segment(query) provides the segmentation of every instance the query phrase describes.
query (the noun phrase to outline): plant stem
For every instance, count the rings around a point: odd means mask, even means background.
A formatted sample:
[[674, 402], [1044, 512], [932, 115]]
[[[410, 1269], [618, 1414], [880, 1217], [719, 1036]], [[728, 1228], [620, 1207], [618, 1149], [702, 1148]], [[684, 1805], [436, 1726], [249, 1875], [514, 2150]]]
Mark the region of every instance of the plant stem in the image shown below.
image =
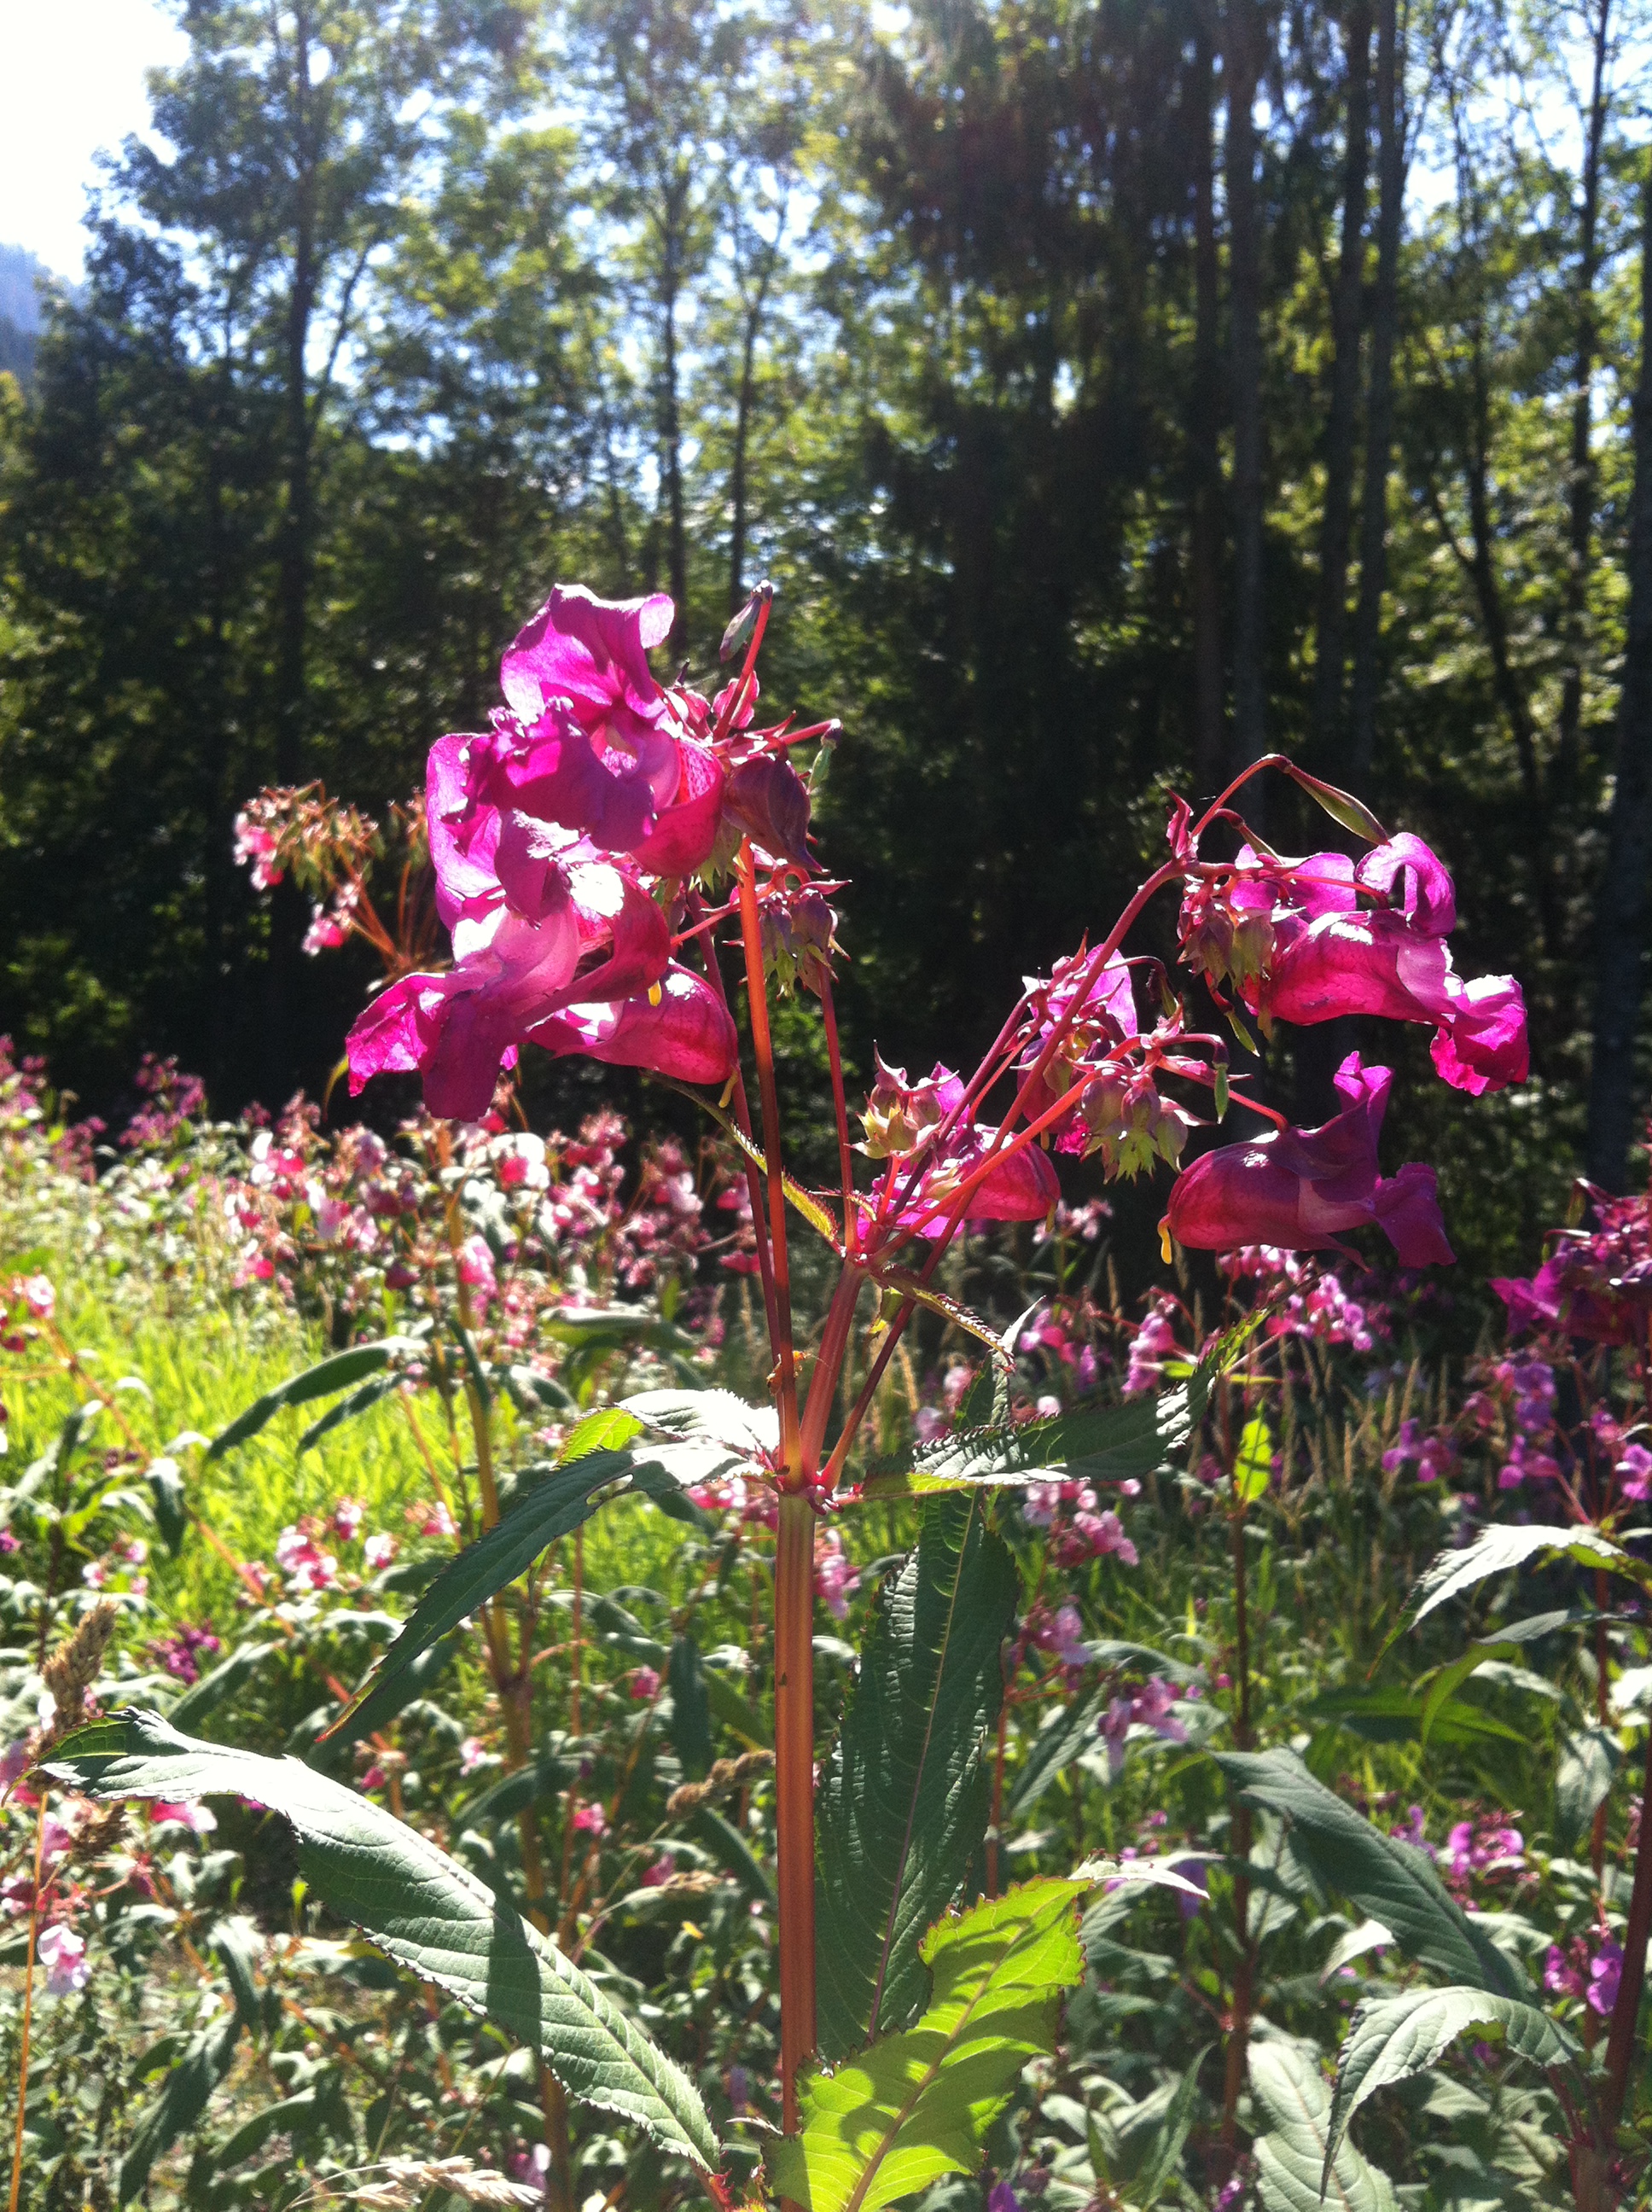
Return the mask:
[[43, 1869], [44, 1835], [48, 1790], [42, 1785], [38, 1805], [33, 1869], [26, 1956], [24, 1999], [21, 2027], [18, 2091], [8, 2212], [19, 2212], [30, 2055], [33, 1982], [39, 1923], [39, 1891]]
[[846, 1258], [853, 1255], [858, 1240], [858, 1229], [855, 1217], [853, 1175], [841, 1059], [830, 978], [829, 972], [823, 976], [820, 994], [833, 1089], [843, 1207], [843, 1247]]
[[788, 1477], [794, 1485], [801, 1479], [801, 1456], [785, 1208], [779, 1106], [751, 848], [749, 839], [743, 841], [738, 864], [742, 933], [747, 973], [749, 1014], [758, 1075], [768, 1173], [769, 1229], [774, 1287], [774, 1346], [776, 1362], [774, 1382], [779, 1406], [781, 1456]]
[[[1230, 2154], [1236, 2148], [1236, 2105], [1243, 2086], [1253, 1990], [1254, 1951], [1248, 1935], [1249, 1882], [1236, 1870], [1232, 1885], [1239, 1961], [1236, 1969], [1230, 2026], [1225, 2058], [1222, 2142]], [[1247, 1572], [1243, 1510], [1241, 1505], [1231, 1515], [1232, 1560], [1236, 1610], [1236, 1658], [1238, 1698], [1234, 1734], [1236, 1745], [1242, 1752], [1251, 1749], [1251, 1731]], [[1230, 1839], [1235, 1863], [1248, 1860], [1253, 1839], [1250, 1808], [1238, 1803], [1234, 1807]]]
[[1600, 2106], [1602, 2154], [1609, 2158], [1613, 2135], [1623, 2116], [1644, 1979], [1648, 1942], [1652, 1934], [1652, 1732], [1649, 1729], [1643, 1784], [1642, 1810], [1619, 1987], [1613, 2009]]
[[778, 1916], [783, 2129], [794, 2133], [798, 2124], [796, 2078], [799, 2068], [816, 2046], [816, 2022], [813, 1802], [813, 1692], [812, 1673], [814, 1510], [807, 1498], [793, 1492], [780, 1496], [774, 1588], [774, 1674]]

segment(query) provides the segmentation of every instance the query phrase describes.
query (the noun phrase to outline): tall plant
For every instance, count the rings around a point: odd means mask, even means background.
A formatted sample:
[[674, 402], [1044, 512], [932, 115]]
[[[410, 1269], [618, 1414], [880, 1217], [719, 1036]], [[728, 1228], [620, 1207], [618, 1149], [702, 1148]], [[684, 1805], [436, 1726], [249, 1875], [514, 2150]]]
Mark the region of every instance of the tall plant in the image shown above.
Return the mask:
[[[1442, 1079], [1474, 1095], [1525, 1075], [1524, 1005], [1509, 978], [1459, 979], [1446, 944], [1455, 915], [1447, 871], [1415, 836], [1386, 836], [1362, 805], [1275, 757], [1250, 769], [1199, 817], [1173, 804], [1165, 854], [1107, 932], [1027, 984], [976, 1068], [917, 1080], [881, 1061], [853, 1137], [833, 998], [836, 912], [810, 831], [813, 775], [793, 757], [837, 737], [836, 724], [758, 726], [758, 659], [773, 596], [761, 586], [729, 629], [721, 652], [733, 672], [714, 694], [656, 682], [647, 656], [671, 636], [675, 610], [663, 596], [617, 605], [559, 586], [503, 658], [504, 705], [485, 734], [443, 737], [430, 753], [425, 820], [452, 967], [397, 975], [360, 1016], [348, 1042], [352, 1090], [383, 1071], [418, 1071], [435, 1115], [474, 1123], [524, 1045], [647, 1069], [694, 1090], [744, 1156], [769, 1360], [767, 1405], [713, 1390], [653, 1390], [581, 1421], [555, 1463], [503, 1497], [493, 1473], [489, 1383], [464, 1297], [451, 1322], [472, 1431], [480, 1532], [446, 1565], [329, 1734], [360, 1736], [390, 1720], [416, 1692], [425, 1656], [467, 1617], [480, 1615], [516, 1765], [533, 1742], [532, 1597], [513, 1653], [501, 1594], [615, 1495], [638, 1492], [680, 1511], [687, 1487], [733, 1474], [774, 1498], [773, 1685], [782, 2130], [767, 2166], [784, 2203], [864, 2212], [980, 2162], [984, 2133], [1031, 2056], [1053, 2049], [1059, 1993], [1078, 1979], [1077, 1903], [1108, 1867], [999, 1893], [990, 1759], [1018, 1592], [1012, 1559], [993, 1525], [998, 1492], [1039, 1480], [1130, 1484], [1183, 1450], [1233, 1347], [1218, 1344], [1179, 1385], [1138, 1404], [1016, 1425], [1003, 1389], [982, 1394], [963, 1432], [893, 1469], [868, 1468], [864, 1431], [881, 1382], [919, 1309], [938, 1310], [1008, 1363], [1008, 1343], [938, 1286], [940, 1262], [967, 1222], [1041, 1220], [1060, 1197], [1054, 1156], [1096, 1159], [1109, 1177], [1178, 1164], [1199, 1103], [1248, 1115], [1252, 1133], [1178, 1172], [1161, 1234], [1197, 1250], [1258, 1242], [1314, 1251], [1376, 1224], [1408, 1267], [1451, 1259], [1429, 1166], [1380, 1174], [1377, 1144], [1391, 1077], [1351, 1054], [1337, 1073], [1344, 1110], [1308, 1132], [1230, 1086], [1224, 1033], [1201, 1025], [1158, 960], [1126, 951], [1130, 929], [1159, 892], [1180, 889], [1180, 957], [1235, 1033], [1365, 1012], [1428, 1024]], [[232, 1791], [281, 1810], [298, 1832], [306, 1880], [396, 1958], [486, 2013], [541, 2053], [548, 2081], [640, 2124], [726, 2203], [725, 2156], [691, 2081], [558, 1945], [531, 1806], [522, 1814], [527, 1920], [408, 1827], [313, 1769], [185, 1739], [150, 1714], [100, 1720], [52, 1749], [52, 1770], [106, 1797]], [[816, 1546], [823, 1526], [868, 1494], [919, 1501], [920, 1540], [877, 1613], [831, 1760], [817, 1786], [813, 1670]], [[837, 1187], [809, 1189], [786, 1166], [772, 1001], [795, 990], [817, 1001], [835, 1103]], [[1233, 802], [1262, 768], [1291, 775], [1368, 852], [1283, 859], [1251, 836]], [[790, 1240], [799, 1220], [830, 1250], [838, 1274], [812, 1358], [804, 1357]], [[566, 2191], [558, 2093], [546, 2087], [546, 2133]], [[724, 963], [745, 986], [744, 1053]]]

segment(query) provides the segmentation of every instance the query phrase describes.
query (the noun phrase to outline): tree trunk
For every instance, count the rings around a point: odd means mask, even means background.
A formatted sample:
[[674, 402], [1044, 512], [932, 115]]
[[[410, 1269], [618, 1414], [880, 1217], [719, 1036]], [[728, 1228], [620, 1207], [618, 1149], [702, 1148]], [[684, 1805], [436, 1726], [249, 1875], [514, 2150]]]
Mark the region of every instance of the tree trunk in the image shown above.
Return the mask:
[[662, 348], [660, 402], [661, 459], [668, 509], [668, 586], [677, 611], [666, 649], [680, 653], [686, 620], [687, 567], [676, 313], [681, 285], [682, 222], [688, 187], [686, 178], [679, 174], [668, 187], [665, 216], [660, 303]]
[[293, 123], [294, 258], [285, 334], [286, 486], [278, 563], [279, 641], [277, 664], [277, 781], [286, 785], [302, 781], [308, 572], [312, 535], [311, 434], [307, 367], [307, 343], [314, 302], [315, 167], [310, 140], [309, 21], [307, 6], [301, 0], [295, 19]]
[[[1233, 661], [1233, 750], [1240, 766], [1254, 761], [1266, 751], [1264, 546], [1260, 240], [1255, 170], [1257, 147], [1254, 116], [1262, 0], [1227, 0], [1224, 66], [1228, 85], [1226, 177], [1230, 229], [1230, 359], [1234, 447], [1233, 487], [1235, 565]], [[1262, 796], [1258, 793], [1247, 807], [1255, 819]]]
[[1584, 141], [1580, 219], [1578, 296], [1570, 466], [1568, 572], [1564, 615], [1565, 668], [1551, 787], [1561, 802], [1575, 787], [1579, 765], [1584, 655], [1597, 478], [1592, 454], [1592, 392], [1598, 344], [1596, 288], [1599, 268], [1598, 225], [1601, 154], [1606, 112], [1605, 84], [1612, 0], [1600, 0], [1592, 28], [1592, 88]]
[[[285, 331], [285, 498], [278, 542], [276, 694], [276, 765], [277, 783], [293, 787], [303, 781], [306, 712], [307, 602], [312, 542], [311, 422], [307, 382], [307, 347], [315, 295], [315, 149], [312, 142], [309, 14], [307, 0], [299, 0], [295, 12], [292, 118], [293, 264]], [[264, 1044], [265, 1095], [282, 1097], [294, 1079], [294, 1011], [298, 988], [299, 942], [303, 923], [303, 903], [290, 879], [278, 887], [270, 902], [268, 1009]]]
[[1378, 55], [1376, 101], [1381, 143], [1377, 271], [1372, 308], [1364, 487], [1360, 522], [1360, 569], [1345, 780], [1355, 793], [1370, 793], [1373, 773], [1382, 600], [1386, 586], [1387, 501], [1393, 434], [1394, 362], [1398, 316], [1398, 267], [1406, 176], [1403, 57], [1398, 41], [1397, 0], [1378, 0]]
[[1343, 702], [1355, 447], [1355, 417], [1358, 392], [1369, 155], [1370, 0], [1351, 0], [1346, 30], [1346, 137], [1340, 258], [1333, 302], [1333, 360], [1330, 398], [1325, 431], [1325, 500], [1321, 521], [1315, 667], [1312, 720], [1313, 741], [1328, 773], [1336, 773]]
[[731, 531], [728, 600], [731, 615], [738, 610], [746, 597], [744, 580], [747, 528], [747, 452], [755, 397], [755, 349], [762, 304], [762, 294], [747, 309], [744, 320], [742, 358], [731, 473]]
[[1630, 605], [1619, 714], [1616, 768], [1606, 870], [1596, 912], [1596, 1001], [1587, 1140], [1588, 1171], [1593, 1179], [1613, 1192], [1625, 1189], [1629, 1150], [1636, 1132], [1635, 1050], [1642, 999], [1647, 933], [1649, 870], [1652, 864], [1652, 167], [1643, 180], [1642, 363], [1633, 410], [1634, 474], [1629, 553]]
[[1195, 34], [1190, 121], [1196, 135], [1193, 159], [1195, 275], [1195, 331], [1191, 436], [1192, 474], [1190, 575], [1193, 635], [1193, 750], [1196, 781], [1200, 792], [1213, 792], [1221, 779], [1224, 747], [1224, 686], [1221, 622], [1222, 488], [1220, 448], [1221, 405], [1218, 325], [1218, 262], [1214, 207], [1212, 54], [1208, 18], [1201, 9]]

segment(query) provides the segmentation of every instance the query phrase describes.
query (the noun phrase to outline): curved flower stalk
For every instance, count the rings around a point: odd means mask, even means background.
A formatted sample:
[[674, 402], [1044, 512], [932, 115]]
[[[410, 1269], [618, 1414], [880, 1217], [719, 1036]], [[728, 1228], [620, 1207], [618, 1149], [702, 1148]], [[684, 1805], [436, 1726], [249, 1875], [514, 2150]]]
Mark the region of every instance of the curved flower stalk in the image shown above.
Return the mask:
[[[774, 1697], [782, 2093], [786, 2132], [799, 2128], [799, 2070], [815, 2047], [813, 1637], [819, 1516], [832, 1504], [890, 1358], [922, 1304], [993, 1337], [931, 1287], [950, 1243], [970, 1220], [1043, 1222], [1057, 1207], [1060, 1157], [1097, 1158], [1106, 1176], [1177, 1170], [1164, 1231], [1194, 1247], [1338, 1250], [1352, 1231], [1380, 1225], [1407, 1266], [1451, 1261], [1430, 1168], [1412, 1163], [1384, 1177], [1377, 1152], [1391, 1075], [1351, 1055], [1337, 1078], [1346, 1108], [1319, 1130], [1293, 1130], [1259, 1100], [1242, 1102], [1278, 1125], [1270, 1134], [1180, 1164], [1192, 1132], [1227, 1112], [1227, 1048], [1156, 963], [1127, 951], [1128, 931], [1159, 890], [1181, 889], [1181, 960], [1225, 1010], [1236, 1000], [1265, 1025], [1363, 1013], [1433, 1024], [1435, 1064], [1446, 1082], [1473, 1094], [1522, 1079], [1527, 1066], [1523, 1003], [1509, 978], [1461, 981], [1446, 945], [1455, 908], [1447, 870], [1414, 836], [1387, 839], [1360, 807], [1276, 758], [1256, 764], [1292, 774], [1373, 848], [1359, 862], [1329, 851], [1292, 860], [1262, 853], [1232, 807], [1236, 784], [1197, 823], [1179, 801], [1169, 823], [1169, 852], [1107, 933], [1029, 981], [984, 1059], [968, 1076], [942, 1065], [920, 1081], [879, 1059], [854, 1144], [834, 1011], [835, 892], [813, 855], [811, 778], [791, 764], [793, 746], [835, 736], [836, 724], [757, 726], [756, 662], [773, 597], [762, 586], [723, 641], [740, 670], [714, 697], [654, 679], [647, 656], [671, 632], [673, 608], [661, 596], [615, 604], [560, 586], [504, 655], [501, 705], [485, 732], [444, 737], [431, 752], [425, 806], [439, 914], [452, 937], [452, 966], [400, 975], [366, 1008], [349, 1039], [352, 1089], [383, 1071], [419, 1071], [433, 1111], [474, 1121], [525, 1046], [632, 1065], [722, 1096], [747, 1157], [750, 1229], [770, 1337], [773, 1424], [740, 1449], [741, 1483], [775, 1497]], [[833, 1199], [800, 1190], [785, 1171], [768, 994], [800, 986], [820, 1001], [834, 1090], [841, 1188]], [[794, 1349], [787, 1207], [830, 1240], [841, 1270], [805, 1387]], [[731, 952], [743, 971], [762, 1133], [754, 1130], [722, 963]], [[841, 1414], [837, 1401], [865, 1288], [875, 1294], [863, 1386]], [[1203, 847], [1237, 833], [1234, 858], [1207, 857]]]

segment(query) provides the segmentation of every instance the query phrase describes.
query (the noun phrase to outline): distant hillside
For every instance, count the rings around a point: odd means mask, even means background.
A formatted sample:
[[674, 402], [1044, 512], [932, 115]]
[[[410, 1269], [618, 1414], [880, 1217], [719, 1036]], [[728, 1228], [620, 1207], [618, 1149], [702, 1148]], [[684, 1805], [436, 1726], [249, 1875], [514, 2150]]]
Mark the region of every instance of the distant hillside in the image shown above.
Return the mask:
[[39, 331], [41, 321], [38, 287], [40, 281], [49, 278], [51, 273], [35, 256], [19, 246], [0, 244], [0, 320], [10, 325], [16, 332], [31, 337]]

